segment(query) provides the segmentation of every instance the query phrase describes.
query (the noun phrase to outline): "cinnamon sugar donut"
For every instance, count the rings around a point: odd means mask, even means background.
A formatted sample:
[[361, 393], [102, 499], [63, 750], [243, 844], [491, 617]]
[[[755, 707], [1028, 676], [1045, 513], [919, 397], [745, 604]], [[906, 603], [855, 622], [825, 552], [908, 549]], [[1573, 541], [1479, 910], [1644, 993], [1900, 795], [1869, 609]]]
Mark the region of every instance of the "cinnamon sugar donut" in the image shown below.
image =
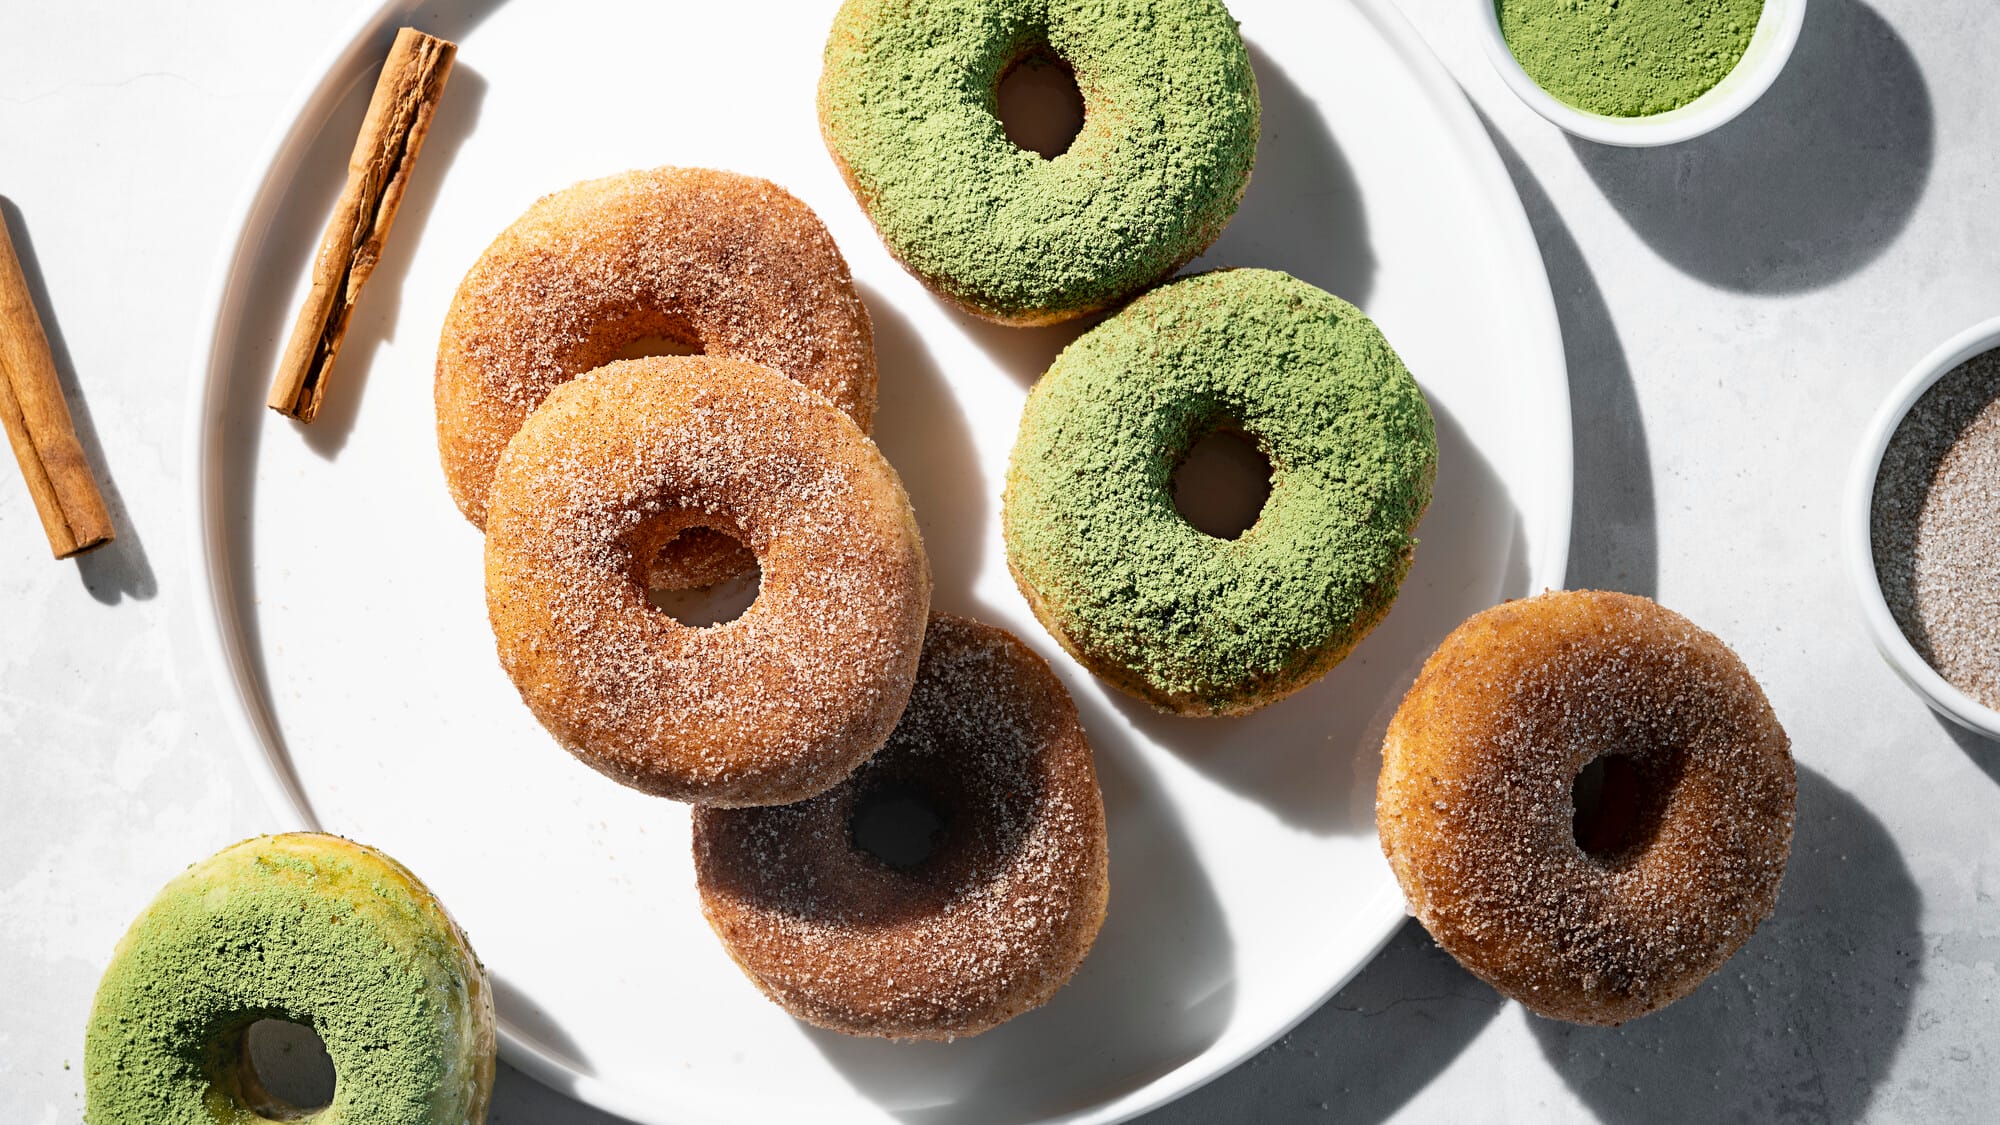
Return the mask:
[[[875, 406], [877, 378], [871, 325], [842, 255], [813, 210], [778, 186], [758, 178], [704, 169], [660, 168], [587, 181], [539, 200], [489, 246], [461, 283], [448, 312], [439, 345], [435, 389], [439, 452], [452, 497], [469, 521], [485, 526], [488, 488], [502, 450], [529, 413], [559, 384], [615, 358], [626, 345], [651, 336], [676, 340], [701, 352], [764, 363], [822, 393], [867, 431]], [[681, 576], [662, 575], [655, 585], [701, 585], [744, 570], [750, 560], [728, 540], [676, 544]]]
[[[494, 479], [486, 538], [487, 601], [500, 659], [534, 714], [568, 750], [607, 775], [650, 794], [725, 806], [795, 802], [832, 787], [885, 741], [902, 711], [917, 670], [930, 593], [929, 568], [910, 506], [896, 473], [854, 423], [819, 395], [765, 366], [717, 357], [654, 357], [608, 364], [555, 389], [509, 443]], [[737, 619], [705, 628], [686, 626], [647, 604], [645, 570], [661, 544], [696, 526], [724, 531], [752, 549], [763, 573], [757, 600]]]
[[[766, 994], [801, 1020], [848, 1034], [943, 1040], [975, 1034], [1042, 1004], [1071, 977], [1100, 930], [1108, 890], [1105, 824], [1092, 756], [1070, 697], [1043, 660], [1006, 631], [970, 620], [934, 613], [908, 708], [885, 747], [837, 788], [803, 803], [773, 808], [695, 811], [694, 854], [705, 914], [734, 959]], [[894, 793], [912, 794], [940, 815], [930, 854], [898, 867], [855, 844], [853, 822], [869, 801]]]
[[[1613, 592], [1554, 592], [1484, 610], [1458, 627], [1430, 657], [1387, 730], [1377, 808], [1380, 840], [1414, 913], [1438, 942], [1472, 972], [1542, 1016], [1612, 1026], [1657, 1009], [1689, 993], [1742, 945], [1775, 905], [1790, 847], [1796, 784], [1789, 743], [1755, 678], [1719, 639], [1647, 599]], [[1599, 760], [1601, 800], [1589, 808], [1578, 779]]]

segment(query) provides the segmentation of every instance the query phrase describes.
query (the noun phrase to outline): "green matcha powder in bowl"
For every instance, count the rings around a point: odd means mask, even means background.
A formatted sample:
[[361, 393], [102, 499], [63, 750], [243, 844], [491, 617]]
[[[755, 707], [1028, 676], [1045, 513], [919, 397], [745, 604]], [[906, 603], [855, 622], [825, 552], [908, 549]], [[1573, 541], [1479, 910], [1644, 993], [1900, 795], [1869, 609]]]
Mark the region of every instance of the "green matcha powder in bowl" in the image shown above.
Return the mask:
[[1511, 90], [1528, 106], [1569, 133], [1604, 144], [1635, 147], [1671, 144], [1704, 134], [1735, 118], [1772, 85], [1792, 52], [1804, 20], [1806, 0], [1462, 0], [1472, 6], [1490, 62]]

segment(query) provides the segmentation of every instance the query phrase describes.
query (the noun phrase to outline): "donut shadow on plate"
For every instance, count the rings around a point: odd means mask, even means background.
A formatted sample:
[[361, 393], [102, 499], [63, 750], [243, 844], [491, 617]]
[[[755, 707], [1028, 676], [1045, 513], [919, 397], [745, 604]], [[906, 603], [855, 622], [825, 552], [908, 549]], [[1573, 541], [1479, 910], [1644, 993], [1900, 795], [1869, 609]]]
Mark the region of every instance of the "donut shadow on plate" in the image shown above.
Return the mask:
[[489, 969], [488, 979], [494, 997], [496, 1012], [512, 1034], [531, 1043], [545, 1053], [560, 1058], [577, 1070], [588, 1071], [589, 1063], [578, 1044], [562, 1027], [549, 1017], [543, 1008], [507, 978]]
[[1423, 662], [1446, 635], [1467, 617], [1502, 600], [1530, 594], [1522, 520], [1503, 483], [1447, 409], [1433, 399], [1438, 448], [1438, 475], [1431, 507], [1418, 528], [1415, 561], [1388, 616], [1320, 681], [1240, 719], [1171, 716], [1116, 690], [1107, 693], [1132, 724], [1214, 780], [1265, 805], [1288, 824], [1322, 836], [1372, 834], [1380, 748], [1387, 724]]
[[1414, 919], [1408, 919], [1382, 949], [1340, 991], [1254, 1061], [1237, 1068], [1145, 1119], [1149, 1125], [1204, 1125], [1217, 1121], [1313, 1121], [1333, 1111], [1335, 1121], [1360, 1125], [1389, 1120], [1451, 1063], [1502, 1009], [1506, 1001], [1459, 966]]
[[885, 294], [863, 282], [856, 284], [872, 319], [881, 389], [872, 432], [880, 451], [898, 470], [921, 530], [934, 581], [933, 607], [991, 621], [995, 617], [973, 598], [971, 590], [983, 566], [986, 536], [999, 490], [985, 479], [967, 417], [919, 331]]
[[1110, 897], [1104, 928], [1074, 978], [1045, 1005], [981, 1035], [948, 1043], [902, 1043], [856, 1038], [808, 1027], [808, 1037], [857, 1089], [901, 1120], [927, 1125], [1036, 1119], [1082, 1110], [1097, 1100], [1137, 1088], [1197, 1056], [1219, 1037], [1235, 1007], [1233, 945], [1214, 890], [1188, 842], [1180, 823], [1135, 747], [1116, 735], [1120, 727], [1089, 692], [1074, 695], [1095, 752], [1110, 838]]
[[1099, 313], [1052, 325], [1027, 327], [1013, 327], [994, 324], [952, 307], [953, 319], [967, 337], [985, 351], [998, 366], [1023, 387], [1031, 387], [1045, 372], [1067, 345], [1111, 314]]
[[503, 1060], [496, 1070], [489, 1125], [510, 1125], [517, 1122], [539, 1125], [630, 1125], [625, 1118], [614, 1116], [573, 1100], [567, 1095], [542, 1084]]
[[[900, 1043], [850, 1037], [800, 1024], [807, 1037], [856, 1088], [902, 1120], [940, 1123], [1041, 1117], [1083, 1107], [1056, 1102], [1064, 1088], [1134, 1088], [1198, 1055], [1219, 1036], [1234, 1008], [1232, 945], [1215, 892], [1151, 773], [1096, 694], [1068, 685], [1092, 744], [1110, 831], [1110, 901], [1103, 930], [1074, 978], [1044, 1006], [975, 1037], [948, 1043]], [[903, 477], [932, 561], [935, 607], [989, 621], [1005, 620], [973, 592], [999, 541], [986, 541], [1000, 489], [983, 474], [963, 409], [914, 325], [878, 289], [859, 284], [873, 320], [883, 390], [873, 433], [891, 463], [910, 472]], [[1022, 355], [1045, 349], [1023, 381], [1032, 381], [1058, 349], [1082, 329], [1074, 323], [1039, 329], [1005, 329], [961, 315], [969, 331], [1021, 337]], [[1052, 644], [1044, 634], [1016, 631], [1047, 658]], [[1092, 1081], [1064, 1082], [1063, 1074], [1086, 1076]]]
[[1575, 1092], [1606, 1122], [1749, 1121], [1851, 1122], [1867, 1117], [1874, 1086], [1885, 1076], [1909, 1027], [1911, 994], [1922, 977], [1921, 893], [1886, 827], [1859, 802], [1816, 771], [1800, 766], [1793, 848], [1776, 910], [1733, 958], [1684, 1000], [1618, 1028], [1589, 1028], [1529, 1017], [1543, 1052]]
[[1246, 44], [1258, 83], [1262, 111], [1258, 152], [1251, 179], [1237, 213], [1215, 243], [1180, 273], [1193, 273], [1225, 267], [1256, 267], [1281, 270], [1366, 310], [1377, 267], [1357, 179], [1319, 109], [1275, 61], [1254, 42]]

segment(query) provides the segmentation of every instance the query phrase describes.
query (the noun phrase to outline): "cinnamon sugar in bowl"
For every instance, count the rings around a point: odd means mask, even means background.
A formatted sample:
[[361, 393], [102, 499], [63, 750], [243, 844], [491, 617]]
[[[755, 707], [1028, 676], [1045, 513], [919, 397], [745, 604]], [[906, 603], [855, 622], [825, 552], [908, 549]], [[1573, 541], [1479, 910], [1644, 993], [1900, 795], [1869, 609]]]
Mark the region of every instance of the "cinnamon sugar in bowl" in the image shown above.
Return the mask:
[[1977, 733], [2000, 739], [2000, 317], [1950, 339], [1908, 374], [1876, 414], [1856, 463], [1850, 487], [1847, 536], [1850, 561], [1865, 618], [1877, 645], [1894, 669], [1940, 714]]

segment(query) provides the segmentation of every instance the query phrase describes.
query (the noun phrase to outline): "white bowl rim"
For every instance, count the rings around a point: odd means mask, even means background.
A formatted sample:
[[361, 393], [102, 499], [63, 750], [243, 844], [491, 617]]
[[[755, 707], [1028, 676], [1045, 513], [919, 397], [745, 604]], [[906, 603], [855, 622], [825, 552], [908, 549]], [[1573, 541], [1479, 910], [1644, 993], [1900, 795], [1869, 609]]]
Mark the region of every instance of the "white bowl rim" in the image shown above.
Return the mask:
[[1465, 0], [1484, 11], [1476, 22], [1489, 63], [1517, 98], [1547, 120], [1571, 134], [1597, 143], [1625, 147], [1648, 147], [1678, 143], [1715, 130], [1741, 114], [1772, 86], [1792, 55], [1803, 25], [1808, 0], [1766, 0], [1750, 43], [1736, 69], [1720, 83], [1686, 105], [1666, 112], [1642, 117], [1617, 117], [1593, 113], [1568, 105], [1541, 87], [1522, 67], [1501, 35], [1496, 0]]
[[1894, 670], [1935, 710], [1958, 725], [1990, 738], [2000, 739], [2000, 712], [1981, 704], [1947, 680], [1917, 653], [1894, 619], [1883, 595], [1874, 562], [1871, 540], [1874, 490], [1879, 467], [1895, 430], [1916, 402], [1943, 376], [1971, 358], [2000, 346], [2000, 315], [1974, 325], [1947, 340], [1919, 361], [1895, 386], [1869, 421], [1850, 474], [1844, 523], [1847, 563], [1863, 618], [1878, 649]]

